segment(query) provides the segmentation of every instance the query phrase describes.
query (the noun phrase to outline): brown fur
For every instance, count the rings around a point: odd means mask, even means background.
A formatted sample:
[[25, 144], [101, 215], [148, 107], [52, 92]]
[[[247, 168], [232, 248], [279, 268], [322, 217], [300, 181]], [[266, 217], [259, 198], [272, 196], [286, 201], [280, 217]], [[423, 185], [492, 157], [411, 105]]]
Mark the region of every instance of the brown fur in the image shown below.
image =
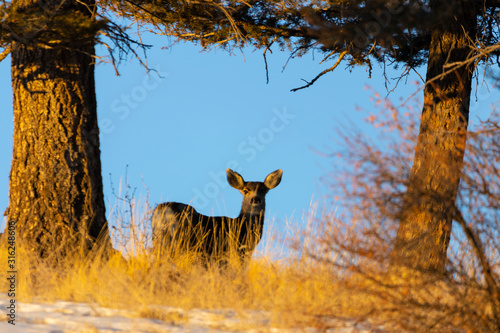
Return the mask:
[[230, 254], [233, 249], [240, 258], [250, 255], [262, 237], [265, 211], [265, 197], [268, 191], [280, 183], [283, 170], [277, 170], [267, 176], [264, 182], [246, 182], [237, 172], [226, 169], [228, 183], [243, 194], [242, 208], [238, 217], [232, 218], [221, 216], [208, 216], [200, 214], [190, 205], [174, 202], [161, 203], [156, 207], [152, 218], [153, 240], [153, 248], [156, 255], [161, 255], [169, 248], [200, 253], [206, 258], [219, 259]]

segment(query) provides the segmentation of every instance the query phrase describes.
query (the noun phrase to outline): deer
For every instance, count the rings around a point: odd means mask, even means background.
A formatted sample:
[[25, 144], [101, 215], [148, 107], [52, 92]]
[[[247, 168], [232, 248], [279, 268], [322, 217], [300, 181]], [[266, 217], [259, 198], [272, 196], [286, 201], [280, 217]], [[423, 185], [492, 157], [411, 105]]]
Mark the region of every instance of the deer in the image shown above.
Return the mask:
[[175, 202], [161, 203], [154, 209], [151, 220], [153, 235], [153, 251], [156, 255], [160, 256], [169, 251], [193, 252], [205, 259], [218, 261], [225, 260], [232, 254], [236, 254], [239, 259], [243, 261], [250, 256], [262, 237], [264, 224], [265, 208], [265, 198], [268, 191], [279, 185], [282, 177], [282, 170], [278, 169], [267, 176], [263, 182], [255, 181], [245, 181], [241, 175], [228, 168], [226, 172], [228, 184], [239, 191], [243, 196], [241, 210], [238, 216], [234, 218], [223, 216], [208, 216], [198, 213], [191, 205]]

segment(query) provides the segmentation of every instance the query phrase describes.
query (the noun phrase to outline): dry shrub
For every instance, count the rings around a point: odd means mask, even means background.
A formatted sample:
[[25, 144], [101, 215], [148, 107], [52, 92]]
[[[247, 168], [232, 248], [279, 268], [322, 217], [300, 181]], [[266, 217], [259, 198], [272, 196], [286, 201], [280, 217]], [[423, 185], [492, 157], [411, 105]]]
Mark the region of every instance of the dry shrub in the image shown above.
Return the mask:
[[366, 318], [378, 322], [390, 323], [399, 330], [427, 332], [463, 331], [478, 332], [500, 332], [500, 134], [499, 111], [494, 109], [489, 119], [471, 128], [468, 134], [468, 143], [454, 215], [452, 238], [448, 251], [448, 259], [445, 274], [435, 274], [402, 265], [394, 257], [394, 243], [405, 198], [418, 132], [418, 110], [422, 109], [417, 99], [397, 108], [389, 99], [374, 93], [374, 107], [380, 110], [380, 114], [370, 114], [365, 120], [377, 130], [377, 140], [360, 130], [342, 131], [344, 149], [330, 154], [334, 159], [334, 171], [325, 178], [333, 199], [330, 205], [340, 207], [333, 213], [323, 215], [314, 227], [314, 241], [303, 249], [308, 257], [337, 269], [340, 274], [345, 276], [354, 295], [364, 294], [372, 301], [372, 305], [365, 304]]

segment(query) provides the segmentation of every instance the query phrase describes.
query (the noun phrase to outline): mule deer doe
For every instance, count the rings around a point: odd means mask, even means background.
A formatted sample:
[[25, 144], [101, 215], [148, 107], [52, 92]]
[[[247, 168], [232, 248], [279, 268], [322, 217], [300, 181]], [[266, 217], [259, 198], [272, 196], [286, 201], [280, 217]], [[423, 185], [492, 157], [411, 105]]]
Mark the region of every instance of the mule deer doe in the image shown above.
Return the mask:
[[154, 210], [152, 219], [153, 239], [153, 251], [158, 257], [165, 251], [189, 251], [199, 253], [206, 259], [220, 260], [232, 253], [237, 254], [241, 260], [250, 255], [262, 237], [265, 211], [265, 197], [268, 191], [274, 188], [281, 182], [282, 170], [277, 170], [269, 174], [263, 182], [246, 182], [241, 175], [230, 169], [226, 170], [228, 183], [243, 194], [243, 201], [239, 216], [235, 218], [220, 216], [213, 217], [200, 214], [190, 205], [174, 202], [160, 203]]

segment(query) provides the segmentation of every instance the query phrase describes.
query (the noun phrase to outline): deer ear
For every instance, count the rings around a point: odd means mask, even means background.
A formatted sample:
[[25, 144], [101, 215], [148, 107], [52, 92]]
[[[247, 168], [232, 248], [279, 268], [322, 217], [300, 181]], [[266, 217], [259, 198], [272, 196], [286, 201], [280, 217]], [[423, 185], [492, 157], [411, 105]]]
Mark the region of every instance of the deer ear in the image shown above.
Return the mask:
[[267, 176], [264, 182], [265, 185], [270, 189], [272, 189], [279, 185], [281, 181], [282, 174], [282, 170], [280, 169], [278, 169]]
[[242, 176], [236, 172], [228, 168], [226, 171], [227, 175], [227, 180], [231, 187], [232, 186], [234, 188], [239, 190], [239, 189], [243, 188], [244, 184], [244, 180]]

